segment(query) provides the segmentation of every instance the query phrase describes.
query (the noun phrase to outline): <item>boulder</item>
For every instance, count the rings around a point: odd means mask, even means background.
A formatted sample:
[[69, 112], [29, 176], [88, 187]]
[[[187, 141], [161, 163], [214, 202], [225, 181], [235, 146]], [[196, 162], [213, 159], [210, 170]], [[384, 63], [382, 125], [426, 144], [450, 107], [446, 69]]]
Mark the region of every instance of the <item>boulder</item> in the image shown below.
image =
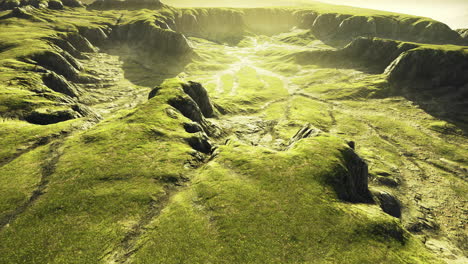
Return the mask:
[[320, 135], [321, 131], [318, 129], [314, 127], [309, 123], [307, 123], [299, 130], [298, 131], [290, 140], [287, 148], [289, 149], [300, 140], [305, 138], [314, 137]]
[[375, 200], [380, 206], [384, 212], [394, 217], [399, 218], [401, 217], [401, 205], [399, 201], [391, 194], [387, 192], [383, 191], [373, 191], [373, 195], [375, 198]]
[[51, 9], [57, 10], [61, 10], [64, 9], [64, 6], [62, 2], [58, 0], [50, 0], [48, 3], [48, 7]]

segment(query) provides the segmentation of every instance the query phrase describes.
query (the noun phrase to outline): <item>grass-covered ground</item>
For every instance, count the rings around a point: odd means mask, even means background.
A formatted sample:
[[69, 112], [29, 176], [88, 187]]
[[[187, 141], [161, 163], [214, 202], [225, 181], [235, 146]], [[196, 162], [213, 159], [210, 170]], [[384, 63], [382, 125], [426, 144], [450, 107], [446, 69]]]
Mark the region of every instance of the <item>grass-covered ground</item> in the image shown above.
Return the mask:
[[[130, 45], [103, 47], [99, 53], [88, 52], [84, 58], [77, 60], [85, 67], [81, 74], [101, 77], [100, 86], [78, 85], [82, 93], [79, 99], [105, 117], [99, 123], [82, 118], [45, 126], [29, 124], [18, 117], [29, 108], [62, 108], [61, 95], [42, 85], [40, 75], [26, 58], [35, 53], [54, 50], [45, 40], [58, 34], [77, 30], [77, 26], [91, 27], [132, 23], [174, 16], [174, 9], [159, 11], [91, 11], [77, 9], [62, 11], [33, 11], [35, 19], [11, 18], [0, 19], [0, 115], [0, 254], [0, 263], [442, 263], [442, 259], [465, 260], [466, 234], [464, 234], [466, 198], [467, 140], [463, 130], [448, 122], [434, 117], [403, 97], [381, 98], [387, 84], [384, 74], [371, 74], [350, 68], [329, 68], [313, 64], [297, 64], [293, 56], [305, 51], [334, 50], [304, 29], [269, 37], [251, 35], [234, 47], [198, 38], [188, 39], [196, 55], [178, 74], [177, 80], [157, 67], [150, 68], [133, 53]], [[188, 80], [202, 82], [219, 112], [211, 121], [224, 132], [212, 140], [219, 146], [212, 156], [205, 157], [189, 145], [200, 133], [188, 133], [183, 127], [192, 122], [173, 107], [175, 101], [188, 98], [180, 84]], [[351, 150], [345, 141], [355, 141], [357, 153], [369, 163], [371, 190], [393, 193], [403, 204], [403, 217], [399, 219], [387, 215], [375, 204], [351, 203], [338, 199], [341, 179], [349, 172]], [[288, 149], [290, 138], [307, 123], [321, 131], [319, 136], [301, 140]], [[146, 93], [164, 80], [160, 90], [148, 101]]]

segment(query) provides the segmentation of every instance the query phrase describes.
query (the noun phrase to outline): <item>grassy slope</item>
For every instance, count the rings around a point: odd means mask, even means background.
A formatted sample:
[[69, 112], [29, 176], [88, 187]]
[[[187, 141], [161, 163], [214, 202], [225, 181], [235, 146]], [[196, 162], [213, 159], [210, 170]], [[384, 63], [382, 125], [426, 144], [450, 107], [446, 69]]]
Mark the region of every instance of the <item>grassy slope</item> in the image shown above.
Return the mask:
[[[327, 263], [342, 262], [365, 263], [385, 262], [392, 263], [438, 263], [410, 236], [403, 242], [390, 236], [394, 232], [401, 232], [399, 224], [372, 206], [343, 204], [322, 180], [342, 169], [343, 164], [341, 152], [345, 147], [340, 139], [325, 137], [305, 141], [289, 152], [275, 152], [234, 143], [221, 149], [221, 157], [199, 171], [186, 170], [183, 165], [192, 158], [192, 151], [184, 141], [190, 136], [182, 130], [182, 124], [186, 119], [179, 114], [176, 120], [166, 115], [167, 99], [179, 94], [178, 83], [168, 83], [162, 94], [134, 110], [124, 111], [88, 131], [76, 134], [58, 146], [47, 145], [30, 152], [1, 168], [1, 186], [8, 186], [1, 196], [1, 216], [24, 203], [45, 173], [51, 153], [61, 157], [51, 172], [46, 172], [49, 184], [46, 193], [11, 225], [0, 231], [0, 263], [97, 263], [108, 252], [119, 251], [120, 241], [154, 208], [153, 204], [169, 198], [169, 204], [158, 217], [148, 223], [149, 230], [141, 238], [146, 244], [135, 256], [135, 262], [194, 263], [209, 259], [215, 262], [260, 262], [281, 263], [290, 262]], [[49, 23], [14, 19], [23, 27], [1, 26], [9, 29], [0, 33], [11, 33], [3, 41], [16, 45], [2, 54], [2, 66], [10, 60], [19, 63], [16, 58], [46, 46], [38, 39], [56, 33]], [[261, 86], [250, 68], [243, 68], [239, 77], [240, 89], [233, 103], [243, 108], [243, 95], [254, 102], [252, 109], [256, 112], [264, 102], [287, 94], [277, 78], [264, 76], [275, 92], [252, 93], [249, 88]], [[8, 121], [0, 125], [3, 136], [1, 142], [13, 149], [24, 144], [13, 137], [13, 133], [33, 139], [38, 136], [56, 133], [71, 126], [74, 122], [43, 127], [26, 124], [18, 121]], [[59, 28], [73, 28], [72, 24], [113, 21], [118, 14], [105, 12], [97, 19], [94, 13], [80, 10], [72, 13], [57, 12], [52, 15], [58, 21], [67, 16], [70, 23], [59, 24]], [[193, 183], [177, 191], [166, 180], [174, 178], [190, 177]], [[11, 100], [9, 93], [27, 93], [29, 88], [14, 84], [1, 90], [7, 100]], [[6, 82], [18, 74], [6, 67], [7, 74], [0, 75]], [[299, 122], [317, 118], [315, 114], [307, 113]], [[206, 66], [195, 64], [191, 66], [203, 72]], [[37, 35], [26, 34], [33, 27]], [[363, 249], [369, 250], [370, 254], [358, 254]], [[24, 75], [31, 80], [29, 72]], [[319, 119], [318, 124], [327, 125]], [[227, 76], [226, 83], [232, 83]]]
[[[106, 252], [118, 251], [120, 241], [154, 209], [153, 203], [168, 203], [167, 207], [143, 227], [148, 230], [138, 241], [144, 246], [135, 256], [135, 263], [163, 262], [168, 263], [194, 263], [209, 260], [218, 263], [295, 263], [299, 261], [309, 263], [372, 263], [383, 261], [390, 263], [436, 263], [420, 244], [402, 230], [397, 221], [381, 212], [375, 205], [352, 205], [339, 202], [327, 181], [344, 170], [343, 152], [347, 147], [340, 139], [325, 136], [304, 141], [288, 152], [275, 152], [267, 149], [255, 148], [236, 143], [221, 148], [220, 157], [197, 172], [184, 169], [184, 163], [191, 158], [191, 150], [184, 140], [190, 136], [182, 130], [182, 122], [189, 121], [180, 115], [175, 120], [166, 114], [167, 100], [181, 94], [178, 82], [168, 82], [158, 96], [134, 110], [124, 112], [86, 132], [74, 135], [56, 149], [47, 146], [22, 156], [12, 167], [28, 165], [17, 177], [25, 186], [35, 184], [29, 179], [40, 174], [44, 155], [54, 151], [59, 153], [60, 158], [48, 180], [47, 192], [18, 219], [0, 232], [0, 261], [7, 263], [99, 263], [100, 257], [106, 259]], [[189, 177], [193, 181], [186, 187], [175, 187], [167, 179]], [[359, 254], [364, 248], [373, 254]]]

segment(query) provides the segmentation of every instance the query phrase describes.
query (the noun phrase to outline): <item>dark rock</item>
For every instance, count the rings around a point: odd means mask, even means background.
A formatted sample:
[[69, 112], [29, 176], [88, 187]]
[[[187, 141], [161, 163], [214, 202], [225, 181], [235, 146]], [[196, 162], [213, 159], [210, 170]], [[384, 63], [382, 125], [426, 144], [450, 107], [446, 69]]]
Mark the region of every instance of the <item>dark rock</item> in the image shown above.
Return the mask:
[[83, 117], [87, 117], [97, 122], [103, 119], [101, 115], [95, 112], [94, 110], [87, 106], [82, 104], [74, 104], [76, 105], [72, 105], [72, 109], [77, 112]]
[[449, 86], [462, 87], [468, 84], [468, 55], [462, 50], [457, 51], [432, 49], [415, 49], [402, 54], [386, 69], [386, 73], [390, 82], [394, 83], [398, 86], [406, 83], [415, 88], [420, 88], [425, 90]]
[[73, 56], [66, 51], [62, 51], [61, 54], [73, 67], [79, 71], [80, 71], [84, 69], [81, 63], [76, 60]]
[[[177, 31], [187, 35], [201, 37], [210, 40], [235, 44], [241, 40], [245, 34], [246, 30], [246, 24], [244, 20], [246, 14], [239, 10], [206, 8], [208, 9], [193, 9], [189, 11], [185, 10], [181, 10], [175, 18], [175, 23]], [[271, 24], [269, 28], [273, 28]]]
[[380, 206], [384, 212], [394, 217], [399, 218], [401, 217], [401, 205], [400, 203], [394, 196], [387, 192], [381, 191], [375, 191], [373, 194], [376, 199], [376, 201]]
[[184, 92], [190, 96], [197, 104], [201, 111], [204, 116], [209, 118], [214, 116], [214, 110], [209, 98], [208, 93], [204, 87], [199, 83], [189, 81], [188, 84], [184, 84], [182, 85]]
[[21, 6], [21, 2], [18, 0], [5, 0], [7, 1], [3, 1], [0, 5], [0, 9], [5, 10], [11, 10], [13, 9]]
[[187, 141], [192, 148], [196, 150], [205, 154], [210, 154], [213, 152], [214, 148], [207, 136], [203, 133], [199, 133], [198, 135], [187, 139]]
[[341, 173], [330, 179], [330, 183], [334, 188], [337, 193], [339, 198], [351, 202], [372, 202], [372, 198], [370, 192], [368, 188], [368, 168], [367, 163], [354, 152], [351, 148], [348, 148], [342, 152], [347, 170], [343, 173]]
[[187, 133], [193, 133], [202, 132], [203, 130], [203, 129], [199, 124], [195, 123], [184, 123], [184, 128]]
[[31, 59], [37, 62], [39, 65], [44, 67], [66, 77], [69, 80], [77, 80], [79, 77], [79, 71], [71, 64], [60, 54], [50, 51], [42, 51], [44, 52], [34, 54]]
[[148, 99], [151, 99], [155, 97], [156, 95], [157, 97], [157, 95], [161, 89], [161, 88], [162, 87], [158, 86], [154, 88], [153, 88], [149, 94], [148, 97]]
[[64, 7], [62, 2], [57, 0], [50, 0], [48, 3], [48, 7], [51, 9], [58, 10], [62, 10]]
[[45, 125], [53, 124], [65, 121], [82, 117], [80, 114], [72, 110], [62, 110], [56, 111], [52, 110], [38, 111], [40, 110], [35, 110], [28, 115], [24, 117], [26, 121], [32, 123], [32, 124]]
[[348, 146], [352, 149], [355, 150], [356, 145], [354, 141], [347, 141]]
[[45, 75], [43, 75], [42, 79], [45, 85], [54, 91], [67, 95], [71, 97], [78, 97], [79, 94], [76, 88], [70, 83], [62, 76], [57, 74], [54, 72], [50, 72]]

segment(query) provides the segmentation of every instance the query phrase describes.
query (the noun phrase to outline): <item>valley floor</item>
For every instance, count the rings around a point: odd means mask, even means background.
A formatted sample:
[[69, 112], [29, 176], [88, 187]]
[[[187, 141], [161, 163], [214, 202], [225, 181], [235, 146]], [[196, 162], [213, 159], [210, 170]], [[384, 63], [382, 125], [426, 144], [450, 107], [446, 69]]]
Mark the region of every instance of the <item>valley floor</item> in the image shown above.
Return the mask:
[[357, 151], [369, 164], [372, 190], [376, 192], [386, 192], [396, 196], [402, 204], [402, 224], [422, 239], [427, 247], [450, 263], [466, 263], [467, 246], [468, 203], [466, 193], [468, 142], [462, 130], [432, 116], [404, 97], [380, 98], [373, 94], [372, 88], [384, 82], [384, 76], [372, 74], [353, 69], [326, 68], [316, 65], [297, 65], [289, 55], [306, 50], [333, 49], [318, 40], [312, 41], [305, 47], [284, 42], [285, 34], [269, 37], [251, 37], [244, 40], [237, 46], [227, 46], [199, 39], [190, 39], [202, 59], [189, 65], [180, 78], [196, 81], [205, 84], [213, 101], [230, 113], [214, 120], [236, 139], [248, 144], [280, 150], [288, 146], [288, 141], [304, 124], [309, 123], [318, 130], [355, 142]]

